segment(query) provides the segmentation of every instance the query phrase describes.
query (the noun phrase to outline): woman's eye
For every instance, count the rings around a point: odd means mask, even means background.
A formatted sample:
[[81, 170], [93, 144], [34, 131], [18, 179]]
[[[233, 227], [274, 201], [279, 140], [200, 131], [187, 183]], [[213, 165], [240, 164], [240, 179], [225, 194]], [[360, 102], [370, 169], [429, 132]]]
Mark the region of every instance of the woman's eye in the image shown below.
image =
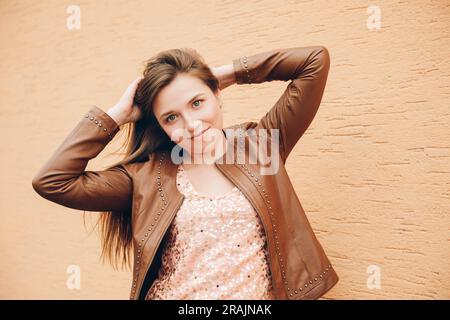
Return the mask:
[[167, 117], [166, 120], [167, 122], [171, 122], [170, 118], [175, 116], [176, 115], [171, 115]]
[[[194, 100], [194, 104], [197, 102], [203, 101], [201, 100], [196, 100], [195, 102]], [[196, 105], [197, 108], [199, 105]]]

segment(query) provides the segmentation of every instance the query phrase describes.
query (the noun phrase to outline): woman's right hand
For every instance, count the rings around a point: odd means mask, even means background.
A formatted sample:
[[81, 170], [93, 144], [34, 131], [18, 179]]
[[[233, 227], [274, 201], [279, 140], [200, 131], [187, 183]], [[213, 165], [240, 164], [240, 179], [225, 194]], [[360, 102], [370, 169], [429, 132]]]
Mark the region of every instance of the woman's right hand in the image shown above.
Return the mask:
[[135, 94], [139, 83], [144, 77], [140, 76], [131, 82], [117, 103], [106, 112], [119, 126], [129, 122], [134, 122], [140, 119], [142, 115], [142, 113], [139, 107], [133, 104]]

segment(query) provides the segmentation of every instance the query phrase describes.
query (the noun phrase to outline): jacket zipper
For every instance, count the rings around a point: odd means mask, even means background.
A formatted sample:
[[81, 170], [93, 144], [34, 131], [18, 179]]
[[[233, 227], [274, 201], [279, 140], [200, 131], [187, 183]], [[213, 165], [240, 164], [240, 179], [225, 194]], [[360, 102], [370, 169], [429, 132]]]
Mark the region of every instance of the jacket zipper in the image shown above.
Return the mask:
[[150, 259], [148, 260], [149, 262], [146, 267], [144, 276], [143, 277], [137, 293], [135, 296], [139, 299], [139, 297], [141, 293], [142, 287], [150, 267], [155, 255], [158, 250], [159, 247], [162, 240], [162, 239], [166, 233], [168, 228], [172, 223], [175, 217], [177, 212], [181, 205], [184, 199], [184, 195], [183, 194], [178, 202], [176, 207], [172, 214], [172, 216], [169, 222], [165, 227], [164, 229], [165, 231], [161, 233], [161, 234], [157, 242], [156, 250], [154, 252]]
[[[264, 230], [268, 244], [269, 246], [269, 235], [268, 235], [266, 226], [262, 218], [261, 219], [261, 214], [258, 210], [254, 203], [250, 199], [250, 197], [246, 197], [249, 202], [252, 203], [252, 204], [259, 217], [260, 220], [264, 228]], [[272, 258], [270, 255], [270, 251], [268, 248], [269, 258], [269, 267], [271, 275], [272, 287], [273, 290], [275, 290], [274, 274], [273, 273], [271, 264]], [[216, 164], [216, 168], [217, 166], [222, 173], [224, 173], [236, 186], [236, 180], [234, 180], [234, 178], [223, 170]]]

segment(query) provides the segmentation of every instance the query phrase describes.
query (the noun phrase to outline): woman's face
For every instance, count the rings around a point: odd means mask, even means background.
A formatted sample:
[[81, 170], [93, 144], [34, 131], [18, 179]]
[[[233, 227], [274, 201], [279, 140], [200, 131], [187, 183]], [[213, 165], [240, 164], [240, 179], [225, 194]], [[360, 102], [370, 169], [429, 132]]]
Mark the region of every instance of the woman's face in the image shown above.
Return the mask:
[[153, 104], [153, 112], [162, 129], [167, 133], [171, 140], [187, 151], [189, 155], [211, 153], [224, 139], [224, 135], [222, 131], [223, 125], [223, 119], [221, 107], [220, 90], [215, 93], [200, 79], [185, 73], [177, 75], [175, 79], [158, 93]]

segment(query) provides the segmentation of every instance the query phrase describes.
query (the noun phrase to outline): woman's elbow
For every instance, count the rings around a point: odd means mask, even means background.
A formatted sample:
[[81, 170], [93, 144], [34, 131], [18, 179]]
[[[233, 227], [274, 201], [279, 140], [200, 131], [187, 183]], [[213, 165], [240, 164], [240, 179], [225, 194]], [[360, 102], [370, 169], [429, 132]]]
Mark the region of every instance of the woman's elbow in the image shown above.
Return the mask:
[[319, 52], [318, 57], [320, 60], [322, 67], [323, 65], [323, 70], [325, 70], [327, 74], [330, 67], [330, 54], [328, 50], [325, 46], [319, 46]]
[[32, 180], [32, 186], [35, 191], [35, 192], [44, 197], [47, 194], [45, 185], [41, 176], [40, 175], [36, 175]]
[[41, 175], [36, 175], [32, 180], [32, 186], [36, 193], [37, 193], [44, 198], [50, 200], [51, 196], [56, 194], [58, 190], [57, 191], [53, 185], [52, 187], [50, 182], [45, 180], [45, 177]]

